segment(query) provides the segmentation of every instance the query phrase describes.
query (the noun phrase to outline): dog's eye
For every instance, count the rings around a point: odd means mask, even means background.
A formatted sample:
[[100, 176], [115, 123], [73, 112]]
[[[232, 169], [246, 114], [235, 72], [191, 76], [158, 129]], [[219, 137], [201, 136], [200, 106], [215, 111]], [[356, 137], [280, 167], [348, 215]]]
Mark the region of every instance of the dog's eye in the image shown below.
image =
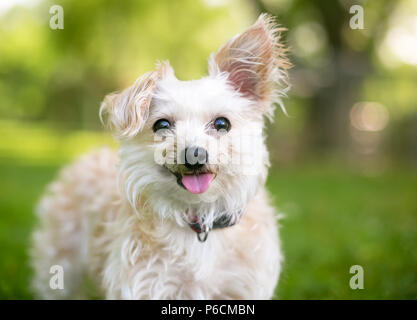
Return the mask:
[[160, 119], [156, 121], [153, 126], [153, 131], [155, 132], [161, 129], [169, 129], [171, 126], [170, 122], [168, 120], [164, 119]]
[[220, 118], [216, 118], [213, 123], [214, 128], [218, 131], [222, 130], [229, 131], [231, 127], [230, 121], [227, 118], [223, 117], [218, 117]]

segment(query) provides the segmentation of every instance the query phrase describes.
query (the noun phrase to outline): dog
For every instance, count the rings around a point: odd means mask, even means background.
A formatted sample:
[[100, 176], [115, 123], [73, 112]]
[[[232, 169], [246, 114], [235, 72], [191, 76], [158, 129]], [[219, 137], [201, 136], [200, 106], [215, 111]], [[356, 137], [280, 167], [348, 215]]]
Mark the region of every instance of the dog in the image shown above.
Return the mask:
[[[83, 156], [61, 171], [56, 181], [52, 183], [38, 205], [39, 225], [34, 233], [31, 255], [34, 272], [33, 286], [38, 297], [49, 299], [83, 299], [92, 296], [109, 299], [272, 299], [279, 276], [283, 259], [278, 233], [277, 215], [269, 200], [265, 185], [269, 163], [264, 132], [266, 118], [272, 119], [275, 105], [279, 105], [288, 88], [288, 70], [290, 66], [285, 47], [280, 41], [282, 30], [271, 15], [262, 14], [252, 26], [242, 33], [235, 36], [209, 58], [208, 75], [198, 80], [179, 81], [168, 62], [158, 63], [154, 71], [145, 74], [124, 91], [106, 96], [100, 108], [100, 116], [117, 138], [120, 145], [118, 152], [108, 149], [100, 149]], [[51, 286], [53, 265], [61, 268], [63, 274], [62, 287]]]

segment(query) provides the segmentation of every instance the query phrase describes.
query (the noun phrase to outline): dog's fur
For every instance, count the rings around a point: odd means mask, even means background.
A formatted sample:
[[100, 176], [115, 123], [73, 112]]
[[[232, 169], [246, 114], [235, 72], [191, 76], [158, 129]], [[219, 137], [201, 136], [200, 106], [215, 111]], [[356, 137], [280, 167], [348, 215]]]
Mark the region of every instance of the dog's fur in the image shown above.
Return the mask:
[[[35, 272], [34, 287], [41, 298], [87, 298], [84, 282], [87, 277], [102, 297], [110, 299], [268, 299], [272, 297], [279, 275], [282, 258], [279, 242], [275, 211], [269, 204], [265, 184], [269, 162], [263, 134], [265, 116], [272, 119], [274, 103], [278, 102], [282, 106], [280, 99], [287, 87], [287, 61], [284, 48], [279, 42], [279, 29], [271, 17], [262, 14], [255, 24], [241, 34], [234, 37], [209, 59], [209, 75], [199, 80], [179, 81], [167, 62], [159, 64], [155, 71], [145, 74], [126, 90], [105, 97], [100, 113], [121, 142], [118, 155], [109, 149], [98, 150], [83, 157], [63, 170], [41, 201], [38, 210], [40, 225], [34, 234], [32, 257]], [[194, 194], [179, 186], [175, 174], [181, 174], [184, 165], [174, 162], [164, 165], [155, 162], [154, 156], [158, 149], [181, 150], [179, 144], [169, 137], [183, 141], [184, 146], [205, 145], [210, 158], [215, 152], [206, 146], [222, 137], [208, 125], [218, 116], [229, 118], [232, 128], [225, 136], [242, 137], [251, 129], [253, 142], [249, 151], [234, 144], [217, 153], [241, 158], [250, 155], [256, 159], [249, 166], [229, 161], [205, 165], [204, 170], [212, 172], [215, 177], [207, 191], [200, 194]], [[206, 242], [198, 241], [196, 234], [189, 226], [191, 216], [199, 218], [208, 231], [219, 216], [241, 220], [236, 225], [210, 231]], [[52, 290], [49, 285], [51, 265], [62, 265], [64, 272], [64, 290]], [[164, 135], [164, 139], [155, 141], [152, 125], [160, 118], [168, 119], [176, 125]]]

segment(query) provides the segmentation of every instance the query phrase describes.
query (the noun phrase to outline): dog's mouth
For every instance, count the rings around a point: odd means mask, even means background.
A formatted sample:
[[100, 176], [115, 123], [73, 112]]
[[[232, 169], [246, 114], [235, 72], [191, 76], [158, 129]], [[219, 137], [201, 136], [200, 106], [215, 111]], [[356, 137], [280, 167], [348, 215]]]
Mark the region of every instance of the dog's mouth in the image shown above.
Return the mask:
[[212, 173], [206, 172], [208, 173], [188, 174], [183, 176], [181, 180], [181, 184], [185, 189], [194, 194], [198, 194], [203, 193], [208, 189], [214, 177]]
[[210, 186], [215, 176], [212, 172], [203, 170], [189, 171], [183, 172], [179, 171], [175, 172], [166, 167], [166, 169], [172, 173], [176, 177], [178, 185], [185, 189], [193, 194], [200, 194], [206, 192]]

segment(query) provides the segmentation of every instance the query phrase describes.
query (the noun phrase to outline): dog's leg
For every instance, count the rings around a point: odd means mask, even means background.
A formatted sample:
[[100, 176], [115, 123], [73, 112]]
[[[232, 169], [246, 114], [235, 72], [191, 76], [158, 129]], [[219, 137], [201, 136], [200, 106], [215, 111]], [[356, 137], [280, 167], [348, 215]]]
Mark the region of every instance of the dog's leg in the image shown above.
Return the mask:
[[213, 297], [216, 299], [269, 299], [273, 297], [274, 291], [278, 280], [283, 258], [278, 237], [278, 229], [275, 211], [269, 204], [265, 190], [261, 190], [258, 194], [248, 205], [240, 223], [229, 230], [222, 230], [224, 238], [222, 242], [228, 244], [223, 250], [228, 250], [217, 272], [217, 277], [223, 277], [221, 293]]

